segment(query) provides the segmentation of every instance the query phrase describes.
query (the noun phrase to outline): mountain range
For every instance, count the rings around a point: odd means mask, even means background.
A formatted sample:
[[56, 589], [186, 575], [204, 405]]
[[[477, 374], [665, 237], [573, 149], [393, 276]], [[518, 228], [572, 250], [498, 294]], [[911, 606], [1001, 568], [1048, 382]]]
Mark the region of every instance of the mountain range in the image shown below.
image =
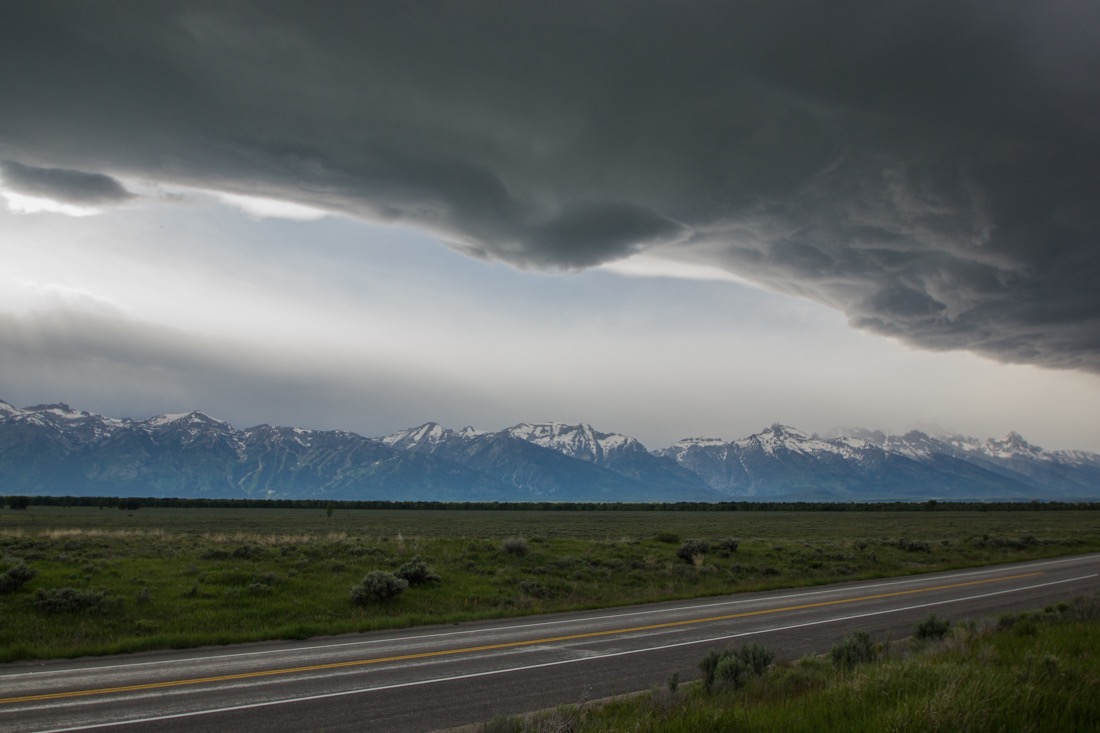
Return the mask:
[[197, 411], [136, 420], [113, 418], [73, 409], [62, 403], [18, 408], [0, 400], [0, 494], [138, 496], [197, 498], [290, 498], [349, 500], [641, 502], [764, 500], [768, 501], [1093, 500], [1100, 498], [1100, 454], [1078, 451], [1046, 451], [1011, 433], [1006, 438], [981, 440], [958, 435], [934, 436], [916, 430], [897, 436], [858, 428], [827, 438], [777, 424], [734, 442], [696, 436], [652, 452], [631, 436], [601, 432], [585, 424], [523, 423], [499, 431], [453, 430], [432, 422], [375, 439], [344, 431], [324, 431], [264, 425], [241, 429]]

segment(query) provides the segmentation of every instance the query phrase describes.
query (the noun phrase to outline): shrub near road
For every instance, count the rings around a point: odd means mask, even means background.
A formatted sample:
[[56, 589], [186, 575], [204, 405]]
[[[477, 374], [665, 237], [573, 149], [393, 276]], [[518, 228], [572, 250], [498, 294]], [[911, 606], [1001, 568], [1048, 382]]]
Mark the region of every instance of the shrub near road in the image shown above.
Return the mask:
[[[762, 671], [741, 659], [749, 655], [745, 649], [712, 652], [703, 660], [704, 684], [676, 685], [596, 705], [568, 706], [519, 719], [499, 719], [482, 726], [479, 733], [530, 733], [559, 729], [558, 721], [569, 720], [573, 730], [589, 733], [695, 733], [699, 731], [737, 731], [741, 733], [878, 733], [882, 731], [912, 731], [916, 733], [987, 733], [991, 731], [1100, 731], [1100, 695], [1096, 695], [1100, 664], [1100, 596], [1077, 599], [1042, 611], [957, 627], [940, 641], [917, 638], [922, 632], [914, 628], [914, 639], [886, 647], [879, 662], [867, 656], [854, 665], [835, 667], [821, 656], [781, 662]], [[734, 683], [719, 684], [723, 671]]]
[[[1100, 549], [1100, 514], [1093, 512], [849, 512], [425, 511], [289, 509], [143, 509], [134, 512], [35, 506], [19, 511], [0, 511], [0, 556], [21, 581], [0, 596], [0, 660], [36, 658], [316, 635], [707, 595], [926, 571]], [[382, 602], [355, 603], [350, 592], [373, 573], [392, 575], [410, 586]], [[708, 546], [683, 560], [681, 536]]]

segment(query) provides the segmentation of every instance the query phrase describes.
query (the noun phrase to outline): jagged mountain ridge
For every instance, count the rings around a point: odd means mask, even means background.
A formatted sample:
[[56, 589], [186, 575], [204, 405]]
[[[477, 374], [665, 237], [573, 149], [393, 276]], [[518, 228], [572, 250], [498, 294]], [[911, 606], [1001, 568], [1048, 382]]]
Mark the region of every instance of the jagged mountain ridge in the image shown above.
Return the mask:
[[522, 423], [502, 431], [513, 436], [583, 461], [589, 462], [626, 477], [653, 485], [661, 489], [705, 493], [709, 489], [699, 475], [684, 468], [673, 460], [650, 452], [637, 439], [621, 434], [599, 432], [587, 424], [571, 425], [556, 423]]
[[[673, 462], [651, 455], [635, 439], [596, 432], [588, 426], [575, 426], [571, 432], [588, 436], [579, 440], [555, 440], [544, 432], [525, 430], [533, 426], [525, 424], [497, 432], [476, 431], [471, 428], [455, 431], [433, 423], [426, 424], [385, 436], [379, 441], [393, 448], [438, 456], [487, 474], [540, 500], [601, 501], [659, 501], [674, 500], [715, 501], [721, 498], [697, 477], [683, 470]], [[641, 471], [634, 463], [651, 466], [655, 470]]]
[[433, 457], [408, 454], [347, 431], [315, 431], [262, 425], [240, 431], [201, 412], [159, 416], [142, 421], [120, 420], [73, 410], [64, 404], [39, 405], [21, 410], [0, 402], [0, 488], [0, 493], [241, 498], [290, 498], [440, 500], [509, 500], [512, 494], [506, 486], [488, 476]]
[[[772, 498], [787, 494], [824, 495], [837, 499], [864, 501], [885, 495], [918, 501], [921, 495], [938, 499], [993, 499], [1016, 500], [1039, 497], [1047, 499], [1078, 499], [1100, 495], [1100, 455], [1076, 451], [1044, 451], [1011, 434], [1006, 440], [965, 438], [939, 439], [914, 430], [903, 436], [893, 436], [870, 430], [854, 430], [848, 435], [831, 438], [808, 435], [792, 427], [773, 425], [755, 435], [728, 442], [712, 438], [687, 438], [656, 452], [697, 473], [716, 491]], [[1008, 440], [1016, 448], [1010, 454], [1003, 449]]]
[[[983, 440], [952, 434], [939, 439], [920, 431], [911, 431], [901, 436], [883, 436], [881, 442], [891, 450], [905, 453], [926, 460], [945, 455], [973, 464], [997, 474], [1036, 486], [1067, 491], [1073, 496], [1096, 496], [1100, 482], [1100, 454], [1080, 451], [1045, 450], [1029, 443], [1016, 432], [1011, 432], [1003, 439], [990, 438]], [[882, 433], [868, 433], [877, 438]]]
[[778, 424], [736, 441], [694, 437], [652, 452], [634, 438], [581, 425], [523, 423], [495, 432], [449, 429], [432, 422], [374, 440], [348, 431], [321, 431], [263, 425], [241, 430], [198, 411], [137, 420], [110, 418], [56, 404], [18, 409], [0, 400], [0, 493], [100, 494], [126, 496], [179, 496], [483, 501], [712, 501], [745, 499], [826, 501], [1046, 499], [1071, 500], [1100, 498], [1100, 454], [1077, 451], [1045, 451], [1012, 432], [1003, 439], [980, 440], [963, 436], [934, 437], [916, 430], [901, 436], [858, 429], [827, 439]]

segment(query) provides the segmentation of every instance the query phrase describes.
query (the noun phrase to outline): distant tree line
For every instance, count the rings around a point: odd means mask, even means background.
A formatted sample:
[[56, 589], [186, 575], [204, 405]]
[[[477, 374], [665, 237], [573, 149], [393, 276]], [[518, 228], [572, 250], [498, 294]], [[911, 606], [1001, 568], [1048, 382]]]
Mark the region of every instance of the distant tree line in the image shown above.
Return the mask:
[[279, 509], [360, 509], [522, 511], [695, 511], [721, 512], [742, 511], [841, 512], [969, 511], [1100, 510], [1100, 502], [1029, 501], [1025, 502], [956, 502], [932, 500], [921, 502], [770, 502], [758, 501], [704, 502], [654, 502], [632, 503], [596, 502], [498, 502], [411, 501], [304, 499], [238, 499], [214, 498], [57, 496], [0, 495], [0, 504], [13, 509], [25, 509], [31, 506], [93, 507], [112, 508], [133, 511], [143, 507], [156, 508], [256, 508]]

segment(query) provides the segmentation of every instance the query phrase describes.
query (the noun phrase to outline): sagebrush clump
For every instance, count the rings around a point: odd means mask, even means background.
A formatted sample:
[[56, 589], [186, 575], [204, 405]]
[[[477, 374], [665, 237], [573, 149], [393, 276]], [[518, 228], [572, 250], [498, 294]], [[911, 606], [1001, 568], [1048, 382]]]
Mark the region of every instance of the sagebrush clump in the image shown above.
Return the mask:
[[388, 572], [375, 570], [367, 574], [362, 581], [351, 589], [350, 593], [352, 602], [358, 605], [365, 605], [389, 601], [402, 593], [410, 585], [407, 581]]
[[40, 611], [47, 613], [76, 613], [85, 612], [96, 613], [109, 611], [115, 604], [113, 600], [103, 592], [94, 590], [84, 591], [68, 587], [61, 588], [37, 589], [35, 596], [34, 605]]
[[732, 538], [725, 538], [716, 543], [716, 546], [719, 552], [724, 556], [728, 556], [733, 553], [736, 552], [740, 545], [739, 540]]
[[676, 554], [682, 560], [690, 564], [698, 562], [697, 558], [700, 558], [709, 551], [709, 546], [707, 542], [698, 540], [687, 540], [681, 545]]
[[860, 664], [873, 661], [877, 658], [877, 649], [869, 634], [864, 631], [856, 631], [833, 646], [830, 653], [833, 664], [839, 669], [851, 669]]
[[37, 569], [26, 565], [22, 560], [14, 560], [6, 559], [0, 567], [0, 594], [12, 593], [37, 576]]
[[527, 554], [529, 548], [527, 540], [521, 537], [513, 537], [505, 540], [502, 545], [503, 551], [509, 554], [521, 556]]
[[950, 629], [950, 622], [944, 619], [937, 617], [936, 614], [932, 614], [917, 624], [914, 630], [914, 636], [918, 639], [941, 639], [947, 634]]
[[410, 561], [405, 563], [396, 571], [395, 575], [399, 578], [405, 580], [411, 586], [416, 586], [441, 582], [441, 577], [431, 572], [426, 563], [422, 560], [420, 556], [416, 556]]
[[753, 643], [744, 643], [740, 649], [713, 650], [704, 657], [699, 666], [704, 675], [704, 685], [708, 691], [713, 689], [716, 684], [736, 688], [742, 687], [750, 677], [763, 675], [774, 660], [774, 653], [759, 644]]

